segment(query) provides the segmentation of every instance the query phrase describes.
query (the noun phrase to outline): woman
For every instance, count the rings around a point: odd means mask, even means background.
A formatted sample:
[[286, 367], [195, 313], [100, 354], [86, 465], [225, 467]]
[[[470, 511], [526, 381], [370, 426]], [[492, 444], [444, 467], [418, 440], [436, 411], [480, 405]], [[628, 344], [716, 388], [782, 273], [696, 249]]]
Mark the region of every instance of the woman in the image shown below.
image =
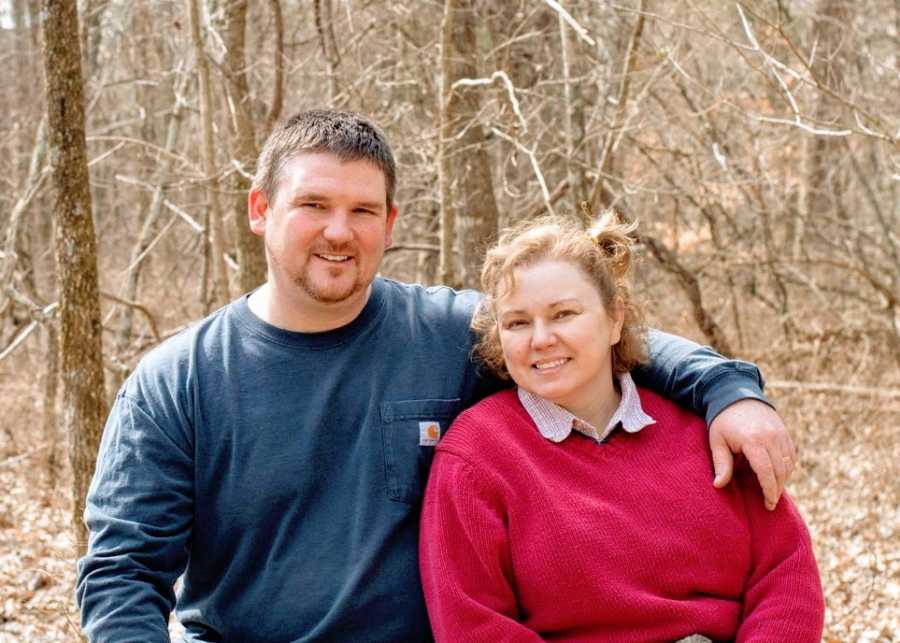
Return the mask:
[[824, 608], [820, 581], [807, 529], [789, 498], [784, 497], [775, 512], [766, 511], [759, 488], [744, 470], [728, 488], [717, 490], [706, 483], [712, 469], [704, 421], [650, 391], [636, 388], [628, 372], [645, 358], [638, 313], [625, 282], [631, 251], [630, 229], [607, 217], [587, 232], [572, 222], [554, 218], [528, 223], [505, 234], [486, 258], [481, 280], [486, 299], [472, 323], [482, 337], [476, 349], [487, 366], [517, 383], [517, 388], [493, 395], [462, 414], [438, 446], [423, 509], [419, 563], [431, 622], [437, 641], [671, 641], [696, 634], [716, 640], [805, 642], [820, 640]]

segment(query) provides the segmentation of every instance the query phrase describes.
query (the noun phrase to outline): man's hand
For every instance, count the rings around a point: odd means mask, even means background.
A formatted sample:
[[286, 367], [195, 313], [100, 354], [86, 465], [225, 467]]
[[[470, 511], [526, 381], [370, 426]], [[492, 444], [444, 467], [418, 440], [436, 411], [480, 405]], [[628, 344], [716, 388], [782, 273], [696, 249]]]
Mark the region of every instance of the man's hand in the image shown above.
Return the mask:
[[765, 403], [752, 399], [743, 399], [727, 407], [713, 420], [709, 430], [709, 438], [715, 472], [714, 486], [720, 488], [731, 482], [733, 471], [733, 454], [743, 453], [758, 478], [764, 494], [767, 509], [773, 510], [795, 465], [796, 454], [794, 445], [778, 413]]

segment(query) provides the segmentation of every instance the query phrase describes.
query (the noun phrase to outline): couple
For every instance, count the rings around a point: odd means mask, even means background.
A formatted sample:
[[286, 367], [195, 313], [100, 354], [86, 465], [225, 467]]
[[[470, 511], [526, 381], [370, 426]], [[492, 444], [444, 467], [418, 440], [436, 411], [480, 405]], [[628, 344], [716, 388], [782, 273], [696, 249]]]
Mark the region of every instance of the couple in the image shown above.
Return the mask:
[[[88, 553], [78, 564], [77, 594], [84, 631], [92, 641], [168, 641], [167, 621], [173, 607], [191, 641], [418, 641], [432, 638], [418, 569], [419, 523], [423, 495], [437, 440], [461, 411], [504, 387], [503, 380], [480, 370], [472, 358], [471, 323], [479, 294], [405, 284], [375, 276], [396, 220], [394, 158], [384, 136], [365, 118], [344, 112], [314, 111], [297, 114], [276, 129], [262, 150], [249, 200], [249, 225], [264, 240], [268, 265], [266, 283], [157, 347], [145, 357], [118, 394], [106, 426], [84, 516], [90, 532]], [[650, 364], [634, 370], [635, 381], [707, 417], [719, 487], [731, 477], [731, 451], [744, 453], [759, 478], [768, 505], [773, 509], [793, 465], [793, 448], [777, 414], [763, 401], [759, 371], [746, 363], [730, 361], [678, 337], [649, 333]], [[694, 457], [694, 439], [707, 440], [704, 426], [677, 427], [671, 463]], [[710, 470], [686, 481], [685, 511], [695, 511], [692, 496], [705, 499], [712, 493]], [[723, 510], [700, 506], [720, 538], [734, 526]], [[549, 574], [562, 572], [561, 550], [542, 561]], [[659, 543], [661, 526], [649, 519], [643, 537]], [[643, 492], [636, 482], [628, 506], [637, 511]], [[664, 434], [667, 418], [637, 436]], [[622, 558], [604, 561], [609, 570], [630, 564]], [[570, 583], [583, 583], [581, 572], [573, 566]], [[177, 599], [173, 588], [179, 575], [183, 580]], [[780, 530], [787, 519], [771, 514]], [[537, 485], [519, 492], [537, 495]], [[743, 484], [724, 493], [743, 493]]]

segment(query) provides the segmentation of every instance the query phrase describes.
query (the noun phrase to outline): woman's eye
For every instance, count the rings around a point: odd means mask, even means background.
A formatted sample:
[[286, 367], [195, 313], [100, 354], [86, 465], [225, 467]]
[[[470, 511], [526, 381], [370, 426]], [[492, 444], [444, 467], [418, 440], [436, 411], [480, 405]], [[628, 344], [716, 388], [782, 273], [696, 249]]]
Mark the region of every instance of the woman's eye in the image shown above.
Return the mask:
[[528, 323], [524, 320], [511, 320], [504, 325], [507, 330], [512, 330], [524, 327]]
[[572, 310], [561, 310], [556, 313], [555, 318], [557, 319], [561, 319], [565, 318], [570, 317], [576, 314], [576, 312]]

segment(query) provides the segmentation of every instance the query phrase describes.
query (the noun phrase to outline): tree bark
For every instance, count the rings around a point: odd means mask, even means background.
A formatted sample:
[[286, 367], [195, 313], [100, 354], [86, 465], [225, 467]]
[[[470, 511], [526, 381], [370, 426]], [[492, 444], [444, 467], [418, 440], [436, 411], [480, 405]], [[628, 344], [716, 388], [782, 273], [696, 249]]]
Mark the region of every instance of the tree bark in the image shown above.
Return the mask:
[[604, 208], [612, 206], [612, 194], [606, 184], [606, 177], [612, 173], [615, 149], [621, 137], [625, 123], [632, 76], [637, 67], [638, 52], [641, 42], [645, 20], [646, 0], [641, 0], [638, 9], [638, 17], [630, 37], [623, 62], [623, 68], [618, 93], [617, 108], [612, 127], [607, 136], [601, 155], [598, 174], [590, 200], [591, 211], [594, 216]]
[[[494, 193], [492, 172], [483, 128], [477, 121], [480, 104], [480, 89], [476, 87], [453, 87], [459, 79], [478, 77], [474, 8], [472, 0], [446, 0], [441, 34], [441, 67], [442, 75], [440, 121], [439, 176], [442, 216], [440, 272], [442, 281], [449, 285], [476, 286], [484, 251], [497, 234], [499, 215]], [[453, 248], [454, 244], [458, 249], [461, 274], [457, 277]]]
[[571, 29], [560, 14], [558, 18], [560, 37], [560, 56], [563, 75], [564, 103], [563, 108], [566, 151], [566, 174], [569, 187], [570, 204], [573, 215], [577, 216], [586, 200], [585, 175], [580, 159], [581, 143], [584, 138], [584, 103], [580, 83], [572, 79], [572, 70], [575, 65], [572, 49]]
[[247, 194], [258, 153], [252, 116], [250, 110], [251, 100], [246, 72], [245, 41], [247, 6], [246, 0], [227, 0], [224, 4], [223, 37], [225, 48], [223, 70], [225, 75], [232, 134], [232, 164], [236, 166], [230, 174], [227, 187], [231, 204], [230, 220], [232, 224], [239, 266], [238, 279], [240, 292], [249, 292], [265, 281], [267, 270], [262, 240], [250, 230], [247, 217]]
[[[57, 328], [53, 320], [47, 320], [43, 329], [46, 339], [45, 350], [47, 357], [46, 369], [44, 375], [42, 409], [42, 425], [45, 442], [48, 444], [44, 463], [47, 484], [47, 488], [51, 494], [55, 491], [57, 480], [56, 476], [58, 445], [59, 439], [57, 406], [59, 375], [59, 345]], [[76, 510], [80, 505], [76, 505]]]
[[269, 4], [273, 13], [274, 31], [273, 80], [273, 97], [265, 121], [265, 127], [262, 138], [267, 137], [281, 116], [283, 107], [284, 51], [284, 28], [280, 0], [270, 0]]
[[327, 87], [327, 93], [329, 104], [334, 105], [338, 95], [339, 87], [336, 70], [340, 60], [336, 42], [334, 37], [331, 0], [314, 0], [313, 6], [315, 24], [326, 67]]
[[60, 297], [60, 361], [63, 395], [64, 426], [70, 441], [70, 457], [73, 474], [73, 521], [79, 553], [85, 552], [87, 541], [86, 529], [81, 519], [87, 489], [93, 471], [106, 411], [102, 362], [102, 330], [99, 304], [96, 244], [92, 218], [86, 148], [84, 102], [76, 0], [44, 0], [44, 59], [48, 116], [48, 137], [53, 179], [56, 190], [55, 211], [57, 216], [56, 255]]
[[[797, 261], [802, 257], [806, 223], [815, 220], [817, 216], [835, 210], [836, 187], [835, 183], [840, 166], [847, 153], [843, 139], [821, 136], [805, 137], [807, 169], [807, 181], [802, 187], [802, 198], [799, 216], [793, 217], [789, 231], [791, 257]], [[818, 19], [812, 28], [817, 54], [811, 65], [814, 83], [840, 91], [844, 90], [844, 69], [848, 47], [842, 45], [842, 39], [846, 37], [844, 25], [850, 24], [852, 19], [848, 6], [843, 0], [820, 0], [817, 6]], [[842, 122], [844, 108], [829, 105], [823, 92], [816, 105], [814, 116], [818, 122]]]
[[89, 79], [93, 77], [98, 67], [99, 53], [103, 35], [102, 24], [103, 15], [109, 4], [109, 0], [86, 0], [83, 6], [83, 23], [81, 29], [81, 45], [83, 60], [83, 72], [85, 77]]

